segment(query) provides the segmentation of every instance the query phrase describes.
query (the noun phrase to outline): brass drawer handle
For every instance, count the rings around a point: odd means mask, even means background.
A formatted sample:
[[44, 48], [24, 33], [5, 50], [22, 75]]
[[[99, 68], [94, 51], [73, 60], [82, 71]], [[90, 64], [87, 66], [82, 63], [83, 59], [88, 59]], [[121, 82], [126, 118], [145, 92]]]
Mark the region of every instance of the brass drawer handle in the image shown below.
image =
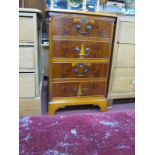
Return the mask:
[[78, 53], [80, 53], [80, 48], [79, 47], [75, 47], [75, 49], [74, 49], [76, 53], [80, 54]]
[[[76, 67], [74, 68], [74, 73], [77, 77], [85, 77], [89, 71], [89, 69], [88, 66], [84, 65], [84, 64], [77, 64]], [[82, 70], [80, 71], [80, 70]], [[81, 73], [80, 73], [81, 72]]]
[[87, 89], [84, 85], [83, 88], [80, 84], [78, 87], [79, 88], [73, 88], [73, 94], [77, 96], [82, 96], [86, 95], [87, 91]]
[[85, 55], [88, 55], [90, 51], [90, 48], [85, 48]]
[[90, 50], [90, 48], [85, 48], [85, 50], [82, 44], [81, 47], [82, 48], [76, 47], [75, 46], [74, 51], [80, 56], [85, 56], [89, 54]]
[[91, 31], [92, 27], [91, 25], [87, 25], [86, 27], [86, 31], [85, 32], [81, 32], [81, 30], [82, 26], [78, 24], [76, 25], [76, 29], [80, 34], [85, 35], [89, 33]]

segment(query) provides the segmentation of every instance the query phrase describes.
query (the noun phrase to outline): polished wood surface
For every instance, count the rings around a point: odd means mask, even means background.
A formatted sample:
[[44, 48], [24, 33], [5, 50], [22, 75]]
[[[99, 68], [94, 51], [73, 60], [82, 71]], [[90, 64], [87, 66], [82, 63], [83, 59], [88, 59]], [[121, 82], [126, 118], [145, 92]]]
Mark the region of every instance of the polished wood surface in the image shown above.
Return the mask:
[[[114, 30], [115, 18], [107, 17], [91, 16], [78, 14], [64, 13], [52, 13], [49, 22], [49, 61], [49, 114], [54, 114], [57, 109], [66, 105], [77, 105], [88, 104], [93, 96], [96, 97], [93, 103], [101, 107], [102, 111], [106, 111], [106, 105], [107, 85], [109, 69], [111, 53], [113, 37]], [[81, 100], [79, 103], [79, 97]], [[99, 97], [101, 99], [98, 101]]]
[[76, 15], [67, 15], [61, 14], [63, 15], [58, 14], [60, 15], [56, 15], [53, 17], [51, 17], [53, 21], [52, 30], [52, 35], [71, 36], [79, 36], [96, 37], [100, 37], [111, 38], [112, 36], [113, 31], [114, 19], [112, 18], [102, 17], [95, 17]]
[[90, 78], [103, 77], [103, 78], [107, 76], [108, 67], [108, 63], [53, 63], [53, 68], [52, 72], [53, 78], [81, 78], [85, 77], [86, 78]]
[[94, 16], [97, 17], [95, 16], [102, 17], [106, 17], [115, 19], [119, 17], [119, 15], [113, 13], [101, 12], [94, 12], [84, 11], [74, 10], [60, 9], [54, 9], [56, 8], [52, 9], [53, 8], [49, 9], [46, 9], [46, 14], [49, 18], [52, 14], [53, 16], [53, 13], [64, 13], [65, 15], [65, 13], [69, 15], [77, 14], [80, 15], [85, 15]]
[[101, 82], [93, 82], [95, 83], [87, 82], [80, 83], [78, 82], [71, 82], [69, 83], [53, 83], [52, 86], [52, 93], [51, 97], [65, 97], [82, 96], [88, 96], [101, 95], [105, 95], [105, 83]]
[[98, 97], [94, 97], [91, 96], [87, 97], [72, 97], [56, 98], [56, 97], [52, 99], [52, 102], [49, 102], [48, 107], [48, 114], [53, 115], [54, 115], [59, 108], [63, 108], [69, 106], [87, 105], [91, 105], [90, 104], [99, 106], [101, 112], [105, 112], [106, 110], [107, 105], [107, 101], [104, 96]]
[[82, 40], [84, 41], [66, 40], [57, 40], [53, 39], [53, 43], [52, 52], [53, 50], [52, 56], [56, 58], [90, 58], [109, 58], [110, 54], [111, 46], [110, 41], [108, 42], [101, 42], [103, 41], [96, 42], [92, 41], [88, 41]]

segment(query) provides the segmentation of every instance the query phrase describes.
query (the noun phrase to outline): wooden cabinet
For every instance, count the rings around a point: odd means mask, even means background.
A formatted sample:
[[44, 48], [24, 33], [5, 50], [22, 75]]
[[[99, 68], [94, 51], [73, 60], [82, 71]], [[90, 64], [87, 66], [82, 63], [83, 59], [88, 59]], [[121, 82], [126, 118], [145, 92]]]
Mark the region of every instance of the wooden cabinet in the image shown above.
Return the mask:
[[108, 94], [108, 98], [112, 99], [125, 98], [133, 98], [135, 95], [135, 32], [134, 25], [135, 27], [134, 21], [134, 17], [132, 16], [120, 16], [118, 20], [117, 25], [115, 41], [114, 50], [112, 60], [112, 65], [110, 75], [110, 80]]
[[109, 64], [107, 63], [53, 63], [52, 66], [53, 66], [52, 73], [53, 76], [52, 76], [54, 80], [57, 78], [106, 78], [108, 73], [108, 68]]
[[40, 88], [42, 79], [41, 76], [40, 57], [40, 41], [39, 43], [40, 37], [40, 18], [38, 18], [41, 14], [42, 13], [38, 10], [34, 9], [20, 9], [19, 12], [19, 107], [20, 107], [19, 111], [20, 115], [37, 115], [41, 114], [41, 105]]
[[64, 15], [64, 14], [59, 16], [59, 14], [56, 15], [58, 15], [57, 17], [55, 16], [52, 24], [53, 30], [54, 30], [52, 35], [63, 36], [79, 36], [84, 35], [88, 37], [96, 37], [111, 38], [113, 33], [113, 23], [111, 18], [105, 17], [89, 16], [85, 15], [81, 15], [71, 14], [73, 15], [68, 14]]
[[109, 58], [110, 56], [111, 45], [109, 41], [103, 39], [103, 41], [85, 40], [76, 41], [74, 40], [66, 40], [62, 39], [62, 41], [60, 37], [58, 38], [60, 39], [56, 38], [53, 41], [52, 52], [52, 56], [55, 58], [81, 58], [79, 57], [83, 56], [83, 58]]
[[54, 97], [72, 97], [85, 96], [89, 96], [102, 95], [100, 96], [106, 95], [105, 92], [106, 92], [105, 87], [105, 82], [71, 82], [67, 83], [63, 82], [65, 83], [53, 83], [51, 92], [53, 93], [51, 95], [50, 93], [51, 100], [53, 96]]
[[90, 13], [90, 14], [80, 12], [78, 13], [73, 11], [68, 13], [66, 12], [58, 12], [53, 10], [48, 12], [49, 14], [49, 95], [48, 114], [54, 114], [58, 108], [62, 108], [66, 106], [76, 105], [93, 104], [100, 106], [101, 111], [105, 111], [107, 103], [106, 99], [107, 93], [107, 87], [108, 77], [110, 65], [111, 51], [113, 43], [114, 32], [116, 17], [112, 15]]

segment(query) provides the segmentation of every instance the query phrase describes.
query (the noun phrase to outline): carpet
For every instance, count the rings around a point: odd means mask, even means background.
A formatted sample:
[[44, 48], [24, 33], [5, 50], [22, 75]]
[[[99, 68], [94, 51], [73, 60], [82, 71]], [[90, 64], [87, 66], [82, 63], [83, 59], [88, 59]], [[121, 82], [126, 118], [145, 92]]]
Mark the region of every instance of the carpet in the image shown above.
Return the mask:
[[93, 113], [75, 114], [65, 115], [47, 116], [33, 117], [20, 117], [20, 121], [19, 123], [20, 127], [19, 132], [19, 149], [20, 155], [134, 155], [135, 149], [135, 139], [134, 133], [135, 135], [134, 126], [135, 128], [134, 119], [134, 111], [127, 111], [125, 112], [115, 112], [97, 113], [99, 112]]

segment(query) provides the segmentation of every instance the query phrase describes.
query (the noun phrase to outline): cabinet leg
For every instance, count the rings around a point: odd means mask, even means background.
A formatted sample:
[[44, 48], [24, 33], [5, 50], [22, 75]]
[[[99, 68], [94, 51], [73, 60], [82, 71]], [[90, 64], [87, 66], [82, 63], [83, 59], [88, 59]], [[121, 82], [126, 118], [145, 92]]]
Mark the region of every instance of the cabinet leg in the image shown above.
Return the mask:
[[48, 115], [55, 115], [57, 110], [60, 108], [64, 108], [65, 106], [66, 105], [54, 104], [49, 104], [48, 107]]
[[105, 112], [107, 109], [107, 101], [103, 101], [105, 102], [101, 102], [97, 104], [100, 108], [101, 113], [102, 112]]
[[55, 115], [56, 112], [59, 107], [55, 105], [49, 105], [48, 108], [48, 114], [51, 115]]
[[105, 112], [107, 110], [106, 107], [107, 106], [100, 106], [100, 110], [101, 112]]

